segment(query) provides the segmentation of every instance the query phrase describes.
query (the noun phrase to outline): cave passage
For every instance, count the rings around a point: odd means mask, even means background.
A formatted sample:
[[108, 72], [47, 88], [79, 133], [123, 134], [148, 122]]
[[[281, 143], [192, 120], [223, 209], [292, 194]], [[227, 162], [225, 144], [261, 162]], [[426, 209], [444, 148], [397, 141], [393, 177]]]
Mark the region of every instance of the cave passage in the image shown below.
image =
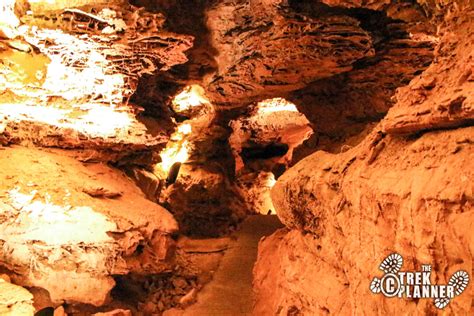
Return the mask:
[[[419, 315], [474, 315], [473, 275], [474, 171], [474, 9], [472, 1], [414, 0], [231, 0], [2, 0], [0, 4], [0, 316], [79, 315], [113, 316], [328, 315], [369, 315], [396, 314]], [[447, 293], [412, 296], [422, 284], [406, 275], [424, 275], [432, 289], [447, 288]]]

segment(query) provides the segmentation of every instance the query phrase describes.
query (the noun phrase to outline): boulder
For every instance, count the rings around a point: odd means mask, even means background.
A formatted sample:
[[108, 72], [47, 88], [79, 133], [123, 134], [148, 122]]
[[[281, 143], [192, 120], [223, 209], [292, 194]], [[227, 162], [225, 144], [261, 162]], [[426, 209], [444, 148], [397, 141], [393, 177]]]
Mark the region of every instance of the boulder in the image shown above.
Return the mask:
[[76, 302], [100, 305], [107, 301], [109, 293], [115, 283], [112, 276], [132, 273], [141, 274], [160, 273], [171, 268], [173, 261], [174, 242], [171, 235], [177, 232], [178, 226], [172, 215], [162, 207], [146, 199], [138, 188], [122, 173], [103, 164], [83, 164], [59, 152], [54, 153], [32, 148], [12, 147], [3, 149], [0, 153], [2, 188], [0, 215], [0, 242], [3, 250], [0, 254], [0, 265], [13, 272], [12, 279], [18, 284], [43, 288], [48, 291], [53, 302]]

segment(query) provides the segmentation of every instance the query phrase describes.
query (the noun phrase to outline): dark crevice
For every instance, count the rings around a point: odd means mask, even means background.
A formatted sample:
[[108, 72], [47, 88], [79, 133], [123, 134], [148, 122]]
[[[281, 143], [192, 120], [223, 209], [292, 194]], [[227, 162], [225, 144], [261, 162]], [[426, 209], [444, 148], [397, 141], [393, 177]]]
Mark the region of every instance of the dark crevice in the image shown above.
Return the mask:
[[247, 148], [243, 148], [241, 154], [244, 160], [261, 159], [267, 159], [275, 157], [280, 157], [285, 155], [288, 151], [289, 147], [287, 144], [277, 143], [273, 143], [265, 146], [258, 145], [251, 147]]

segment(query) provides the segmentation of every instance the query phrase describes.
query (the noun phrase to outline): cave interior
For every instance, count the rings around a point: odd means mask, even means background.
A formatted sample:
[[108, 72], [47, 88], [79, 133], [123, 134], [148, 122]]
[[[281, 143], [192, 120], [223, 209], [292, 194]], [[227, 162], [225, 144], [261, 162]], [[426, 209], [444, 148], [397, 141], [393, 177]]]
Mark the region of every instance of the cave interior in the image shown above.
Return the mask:
[[[474, 1], [465, 0], [2, 0], [0, 4], [0, 315], [206, 316], [235, 315], [474, 315], [474, 291], [469, 279], [474, 271]], [[405, 289], [418, 285], [406, 282], [398, 297], [388, 298], [383, 280], [387, 274], [428, 269], [431, 286], [446, 286], [453, 293], [419, 298]]]

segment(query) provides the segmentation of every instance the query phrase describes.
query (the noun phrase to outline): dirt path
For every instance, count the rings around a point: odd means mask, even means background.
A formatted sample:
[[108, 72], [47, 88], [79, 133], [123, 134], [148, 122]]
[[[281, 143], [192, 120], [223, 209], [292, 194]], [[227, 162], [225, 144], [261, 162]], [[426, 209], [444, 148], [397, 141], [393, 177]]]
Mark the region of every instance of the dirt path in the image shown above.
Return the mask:
[[184, 310], [182, 315], [191, 316], [204, 316], [251, 315], [253, 301], [252, 294], [252, 270], [257, 257], [257, 252], [258, 242], [261, 237], [269, 235], [282, 226], [276, 216], [255, 215], [247, 218], [242, 225], [240, 230], [236, 234], [237, 240], [232, 243], [222, 259], [221, 263], [218, 269], [215, 273], [212, 281], [203, 288], [198, 295], [197, 303]]

